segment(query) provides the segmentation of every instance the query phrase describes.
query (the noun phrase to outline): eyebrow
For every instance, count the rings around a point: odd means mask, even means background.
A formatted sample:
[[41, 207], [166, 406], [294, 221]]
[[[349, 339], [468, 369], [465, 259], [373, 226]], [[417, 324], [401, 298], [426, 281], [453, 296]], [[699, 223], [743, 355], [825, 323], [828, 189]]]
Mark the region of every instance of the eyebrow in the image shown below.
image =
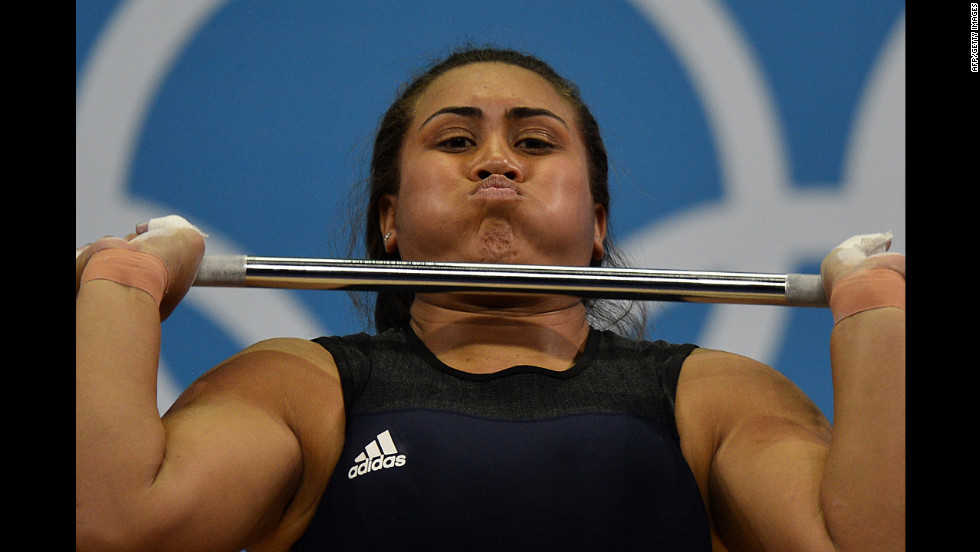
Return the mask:
[[[530, 118], [540, 116], [545, 116], [555, 119], [568, 129], [568, 126], [564, 119], [549, 110], [541, 108], [519, 106], [509, 109], [504, 116], [509, 120], [514, 120]], [[436, 111], [431, 115], [419, 126], [418, 130], [420, 130], [433, 119], [440, 115], [451, 114], [469, 118], [475, 118], [479, 119], [483, 116], [483, 112], [480, 108], [469, 106], [447, 106]]]

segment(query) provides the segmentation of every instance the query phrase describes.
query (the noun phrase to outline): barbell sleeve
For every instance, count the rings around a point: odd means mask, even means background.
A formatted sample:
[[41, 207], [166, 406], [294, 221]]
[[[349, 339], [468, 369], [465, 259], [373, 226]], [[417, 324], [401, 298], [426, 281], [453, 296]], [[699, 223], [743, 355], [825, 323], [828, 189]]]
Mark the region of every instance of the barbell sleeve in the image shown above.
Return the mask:
[[506, 292], [563, 294], [588, 298], [820, 307], [829, 306], [819, 274], [789, 274], [598, 267], [570, 267], [527, 265], [270, 257], [237, 255], [206, 255], [203, 259], [194, 286], [366, 291], [458, 292]]

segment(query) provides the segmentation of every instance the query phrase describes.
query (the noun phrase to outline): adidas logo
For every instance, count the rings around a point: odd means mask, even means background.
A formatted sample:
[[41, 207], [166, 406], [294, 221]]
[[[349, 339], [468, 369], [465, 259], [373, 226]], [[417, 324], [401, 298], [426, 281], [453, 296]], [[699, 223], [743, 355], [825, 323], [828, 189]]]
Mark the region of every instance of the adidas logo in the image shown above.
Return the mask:
[[364, 452], [360, 453], [355, 459], [355, 465], [350, 468], [348, 472], [349, 479], [353, 479], [357, 476], [387, 468], [404, 466], [406, 462], [405, 454], [399, 454], [387, 429], [382, 433], [378, 434], [376, 439], [367, 445]]

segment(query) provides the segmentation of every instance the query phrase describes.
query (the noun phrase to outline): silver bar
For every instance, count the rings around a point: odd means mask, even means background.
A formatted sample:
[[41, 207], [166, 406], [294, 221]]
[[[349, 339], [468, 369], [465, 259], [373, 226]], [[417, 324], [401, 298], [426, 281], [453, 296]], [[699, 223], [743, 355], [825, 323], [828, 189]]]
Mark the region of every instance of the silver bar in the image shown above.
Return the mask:
[[828, 306], [820, 276], [816, 274], [787, 274], [594, 267], [561, 267], [551, 266], [298, 258], [232, 255], [206, 255], [193, 285], [205, 287], [236, 287], [368, 291], [450, 292], [459, 291], [543, 293], [564, 294], [592, 298], [819, 307]]

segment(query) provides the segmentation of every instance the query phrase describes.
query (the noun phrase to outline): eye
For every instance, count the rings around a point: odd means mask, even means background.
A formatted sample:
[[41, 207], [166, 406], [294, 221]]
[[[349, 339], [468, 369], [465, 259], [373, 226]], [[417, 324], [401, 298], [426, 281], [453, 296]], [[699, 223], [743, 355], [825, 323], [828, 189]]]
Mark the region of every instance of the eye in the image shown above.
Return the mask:
[[532, 153], [546, 153], [555, 149], [556, 147], [551, 141], [537, 137], [526, 137], [518, 141], [516, 145], [519, 149]]
[[456, 137], [451, 137], [438, 142], [437, 146], [440, 150], [450, 152], [461, 152], [476, 144], [472, 139], [462, 136], [454, 136]]

